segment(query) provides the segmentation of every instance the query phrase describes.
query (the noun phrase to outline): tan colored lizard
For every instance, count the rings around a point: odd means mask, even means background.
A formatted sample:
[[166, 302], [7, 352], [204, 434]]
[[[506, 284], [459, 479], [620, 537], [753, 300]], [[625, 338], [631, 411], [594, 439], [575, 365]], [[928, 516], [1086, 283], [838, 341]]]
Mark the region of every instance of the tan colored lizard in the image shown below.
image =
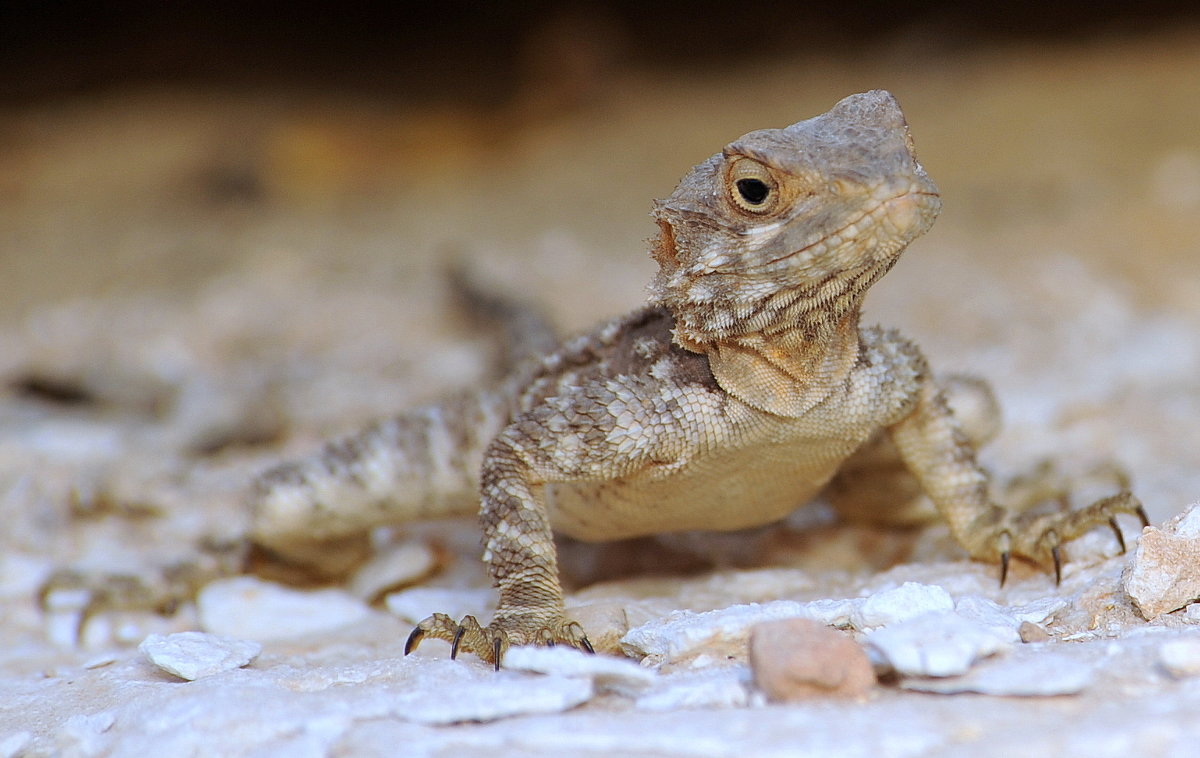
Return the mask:
[[939, 192], [915, 157], [905, 118], [890, 93], [874, 91], [845, 98], [826, 114], [784, 128], [750, 132], [694, 168], [652, 213], [660, 228], [651, 252], [659, 267], [648, 306], [561, 344], [493, 390], [410, 413], [328, 446], [317, 458], [276, 468], [257, 483], [254, 541], [281, 556], [305, 560], [331, 541], [353, 540], [374, 525], [476, 511], [482, 523], [485, 559], [500, 598], [491, 624], [434, 614], [414, 628], [406, 653], [426, 637], [438, 637], [497, 665], [509, 645], [564, 643], [591, 650], [585, 631], [565, 614], [552, 532], [592, 541], [695, 529], [732, 530], [777, 521], [821, 491], [848, 459], [899, 458], [940, 512], [956, 540], [976, 559], [1001, 563], [1002, 582], [1012, 555], [1060, 568], [1059, 544], [1103, 523], [1116, 528], [1117, 513], [1145, 514], [1128, 490], [1079, 510], [1038, 515], [1009, 510], [990, 502], [987, 476], [917, 347], [894, 331], [859, 327], [860, 309], [866, 290], [893, 266], [906, 246], [930, 227], [941, 207]]

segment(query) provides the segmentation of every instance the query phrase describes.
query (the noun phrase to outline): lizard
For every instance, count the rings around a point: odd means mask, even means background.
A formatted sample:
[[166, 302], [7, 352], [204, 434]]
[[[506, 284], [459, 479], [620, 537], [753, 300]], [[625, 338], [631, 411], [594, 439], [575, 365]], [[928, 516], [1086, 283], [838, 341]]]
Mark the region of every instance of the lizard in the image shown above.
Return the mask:
[[919, 348], [896, 331], [859, 325], [862, 302], [869, 288], [892, 268], [910, 243], [929, 229], [941, 208], [940, 192], [917, 159], [906, 119], [892, 94], [878, 90], [845, 97], [828, 112], [781, 129], [752, 130], [692, 169], [651, 213], [659, 228], [649, 247], [657, 267], [646, 306], [559, 343], [490, 389], [418, 409], [331, 443], [311, 458], [280, 465], [258, 478], [253, 495], [253, 541], [278, 557], [312, 561], [332, 544], [351, 544], [375, 525], [478, 512], [484, 557], [500, 601], [490, 624], [436, 613], [418, 623], [405, 643], [406, 655], [428, 637], [450, 641], [452, 657], [466, 651], [498, 667], [510, 645], [565, 644], [592, 651], [585, 629], [566, 615], [553, 538], [555, 532], [590, 542], [689, 530], [733, 530], [771, 523], [819, 494], [842, 468], [874, 455], [901, 462], [971, 558], [999, 564], [1002, 584], [1013, 556], [1062, 572], [1059, 545], [1107, 522], [1125, 547], [1115, 516], [1126, 512], [1147, 521], [1143, 508], [1127, 487], [1084, 508], [1041, 514], [992, 502], [988, 475]]

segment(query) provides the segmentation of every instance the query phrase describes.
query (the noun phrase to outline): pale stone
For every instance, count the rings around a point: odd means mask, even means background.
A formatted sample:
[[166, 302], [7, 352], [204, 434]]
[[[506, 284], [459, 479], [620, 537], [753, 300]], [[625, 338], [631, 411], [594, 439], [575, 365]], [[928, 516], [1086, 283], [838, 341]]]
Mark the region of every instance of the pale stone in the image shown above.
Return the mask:
[[33, 741], [33, 734], [28, 731], [19, 731], [8, 735], [0, 739], [0, 758], [15, 758], [23, 754]]
[[649, 656], [656, 662], [678, 659], [701, 650], [726, 650], [744, 656], [751, 626], [763, 621], [804, 616], [804, 604], [790, 601], [777, 601], [772, 603], [735, 605], [722, 609], [701, 613], [678, 611], [630, 630], [622, 639], [622, 647], [635, 657]]
[[719, 658], [743, 659], [746, 654], [751, 627], [760, 622], [793, 618], [807, 618], [829, 625], [848, 625], [850, 618], [862, 603], [861, 597], [841, 600], [821, 600], [804, 603], [789, 601], [742, 604], [707, 612], [678, 611], [633, 628], [621, 640], [622, 649], [630, 656], [648, 656], [651, 662], [658, 663], [706, 654]]
[[503, 666], [507, 669], [590, 679], [595, 683], [597, 691], [633, 695], [652, 686], [659, 677], [656, 673], [628, 659], [599, 654], [591, 654], [560, 645], [555, 647], [526, 646], [510, 648], [504, 657]]
[[927, 613], [949, 611], [954, 608], [954, 602], [949, 593], [942, 587], [914, 582], [906, 582], [898, 587], [876, 593], [868, 597], [853, 615], [851, 621], [855, 628], [862, 629], [881, 627], [920, 616]]
[[192, 631], [167, 635], [153, 634], [146, 637], [139, 646], [139, 650], [156, 666], [180, 678], [191, 681], [247, 665], [261, 653], [262, 646], [257, 642]]
[[797, 618], [760, 623], [752, 629], [749, 646], [749, 658], [755, 684], [770, 700], [783, 702], [818, 697], [862, 697], [876, 684], [876, 678], [872, 666], [864, 650], [845, 633], [811, 620]]
[[1197, 534], [1200, 508], [1194, 505], [1190, 509], [1167, 522], [1160, 528], [1151, 526], [1144, 529], [1134, 556], [1123, 577], [1124, 589], [1140, 613], [1148, 619], [1180, 609], [1200, 597], [1200, 538]]
[[747, 666], [739, 665], [706, 668], [662, 676], [653, 688], [636, 699], [635, 708], [639, 710], [658, 711], [673, 711], [679, 709], [712, 708], [733, 708], [746, 706], [750, 701], [750, 690], [751, 674]]
[[907, 689], [945, 694], [975, 693], [999, 696], [1055, 696], [1077, 694], [1087, 688], [1095, 679], [1093, 667], [1072, 657], [1050, 653], [1044, 653], [1016, 660], [1003, 660], [983, 665], [961, 677], [928, 679], [905, 679], [901, 685]]
[[1188, 637], [1165, 642], [1159, 649], [1159, 659], [1164, 669], [1174, 676], [1185, 677], [1200, 675], [1200, 639], [1193, 637]]
[[213, 581], [200, 592], [197, 601], [200, 623], [204, 630], [214, 634], [259, 641], [282, 639], [332, 630], [352, 624], [365, 618], [371, 612], [367, 606], [344, 591], [333, 589], [302, 591], [287, 588], [249, 576]]
[[943, 677], [963, 674], [978, 660], [1009, 648], [1020, 640], [1015, 629], [985, 625], [965, 618], [953, 612], [928, 613], [872, 631], [867, 635], [867, 642], [878, 650], [894, 670], [903, 676], [922, 676]]
[[425, 661], [419, 677], [390, 698], [387, 709], [399, 718], [423, 724], [449, 724], [467, 722], [484, 722], [520, 715], [561, 712], [586, 702], [594, 696], [595, 689], [590, 678], [551, 675], [535, 677], [525, 673], [503, 669], [499, 672], [492, 671], [490, 666], [478, 665], [467, 666], [459, 661]]
[[371, 559], [356, 571], [348, 586], [349, 593], [366, 602], [372, 602], [393, 588], [415, 583], [433, 572], [438, 565], [437, 554], [425, 541], [411, 540], [400, 544], [388, 545], [378, 550]]

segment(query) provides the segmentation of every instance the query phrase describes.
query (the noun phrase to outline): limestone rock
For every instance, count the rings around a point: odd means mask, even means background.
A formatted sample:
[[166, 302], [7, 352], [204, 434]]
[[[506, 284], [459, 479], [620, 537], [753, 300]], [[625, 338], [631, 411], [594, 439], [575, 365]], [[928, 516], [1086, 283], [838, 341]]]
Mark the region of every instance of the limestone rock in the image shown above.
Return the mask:
[[900, 685], [906, 689], [946, 694], [975, 693], [999, 696], [1056, 696], [1078, 694], [1093, 682], [1095, 675], [1092, 666], [1074, 658], [1052, 652], [1013, 660], [1005, 659], [983, 664], [960, 677], [907, 679]]
[[749, 656], [755, 684], [773, 701], [788, 701], [819, 697], [863, 697], [876, 682], [874, 671], [865, 651], [846, 634], [812, 620], [797, 618], [759, 623], [751, 631]]
[[1132, 561], [1123, 578], [1124, 588], [1141, 614], [1148, 619], [1180, 609], [1200, 597], [1200, 506], [1194, 505], [1188, 510], [1165, 523], [1161, 528], [1152, 526], [1145, 528]]
[[1020, 639], [1014, 627], [989, 626], [950, 612], [929, 613], [873, 631], [867, 637], [868, 643], [881, 653], [894, 670], [904, 676], [943, 677], [960, 675], [966, 672], [976, 661], [1009, 648]]
[[533, 646], [512, 647], [505, 655], [503, 665], [507, 669], [588, 679], [595, 683], [596, 691], [632, 695], [649, 688], [659, 678], [655, 672], [627, 659], [598, 654], [592, 655], [569, 647], [557, 646], [553, 648]]
[[156, 666], [180, 678], [192, 681], [225, 671], [245, 666], [260, 654], [262, 646], [256, 642], [191, 631], [167, 635], [151, 634], [139, 645], [139, 650]]
[[954, 602], [949, 593], [942, 587], [914, 582], [906, 582], [898, 587], [878, 592], [868, 597], [853, 615], [851, 621], [855, 628], [862, 629], [886, 626], [893, 623], [917, 617], [925, 613], [953, 610]]

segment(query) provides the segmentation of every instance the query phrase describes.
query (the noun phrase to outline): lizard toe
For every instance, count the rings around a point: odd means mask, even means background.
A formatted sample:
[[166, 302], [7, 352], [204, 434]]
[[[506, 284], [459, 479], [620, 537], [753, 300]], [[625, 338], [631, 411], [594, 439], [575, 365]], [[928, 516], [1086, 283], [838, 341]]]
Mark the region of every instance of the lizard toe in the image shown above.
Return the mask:
[[509, 617], [497, 620], [486, 626], [481, 625], [472, 615], [456, 622], [446, 614], [435, 613], [415, 626], [406, 641], [404, 652], [406, 656], [414, 651], [425, 638], [443, 639], [451, 644], [451, 658], [455, 660], [461, 651], [471, 654], [499, 669], [503, 657], [510, 646], [531, 644], [552, 647], [562, 643], [590, 653], [595, 652], [580, 623], [564, 619], [556, 619], [548, 622], [531, 618]]

